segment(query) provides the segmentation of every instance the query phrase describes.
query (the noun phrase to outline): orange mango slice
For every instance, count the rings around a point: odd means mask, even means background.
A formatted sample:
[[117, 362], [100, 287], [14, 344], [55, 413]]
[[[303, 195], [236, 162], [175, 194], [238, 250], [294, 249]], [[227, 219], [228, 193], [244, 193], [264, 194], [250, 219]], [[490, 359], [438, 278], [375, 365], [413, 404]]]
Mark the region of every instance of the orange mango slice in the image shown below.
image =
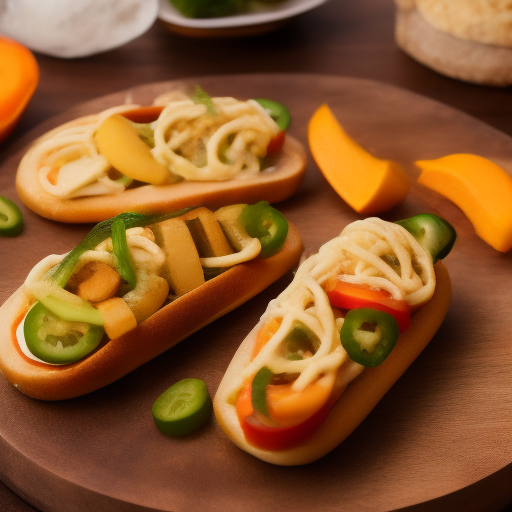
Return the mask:
[[401, 203], [406, 197], [410, 189], [410, 181], [399, 165], [394, 162], [377, 158], [369, 153], [348, 135], [341, 126], [333, 114], [328, 105], [324, 104], [318, 108], [309, 121], [308, 132], [309, 146], [316, 163], [327, 180], [337, 193], [357, 212], [363, 214], [370, 214], [387, 211]]
[[119, 115], [114, 115], [105, 119], [99, 127], [95, 135], [98, 150], [109, 162], [112, 166], [123, 174], [135, 180], [156, 185], [165, 184], [169, 178], [169, 171], [161, 164], [154, 159], [149, 147], [140, 138], [137, 132], [126, 119]]
[[457, 205], [465, 214], [473, 225], [478, 236], [499, 251], [506, 252], [512, 248], [512, 178], [506, 171], [491, 161], [483, 157], [471, 154], [454, 154], [437, 159], [416, 161], [416, 165], [422, 170], [418, 179], [419, 183], [443, 195]]

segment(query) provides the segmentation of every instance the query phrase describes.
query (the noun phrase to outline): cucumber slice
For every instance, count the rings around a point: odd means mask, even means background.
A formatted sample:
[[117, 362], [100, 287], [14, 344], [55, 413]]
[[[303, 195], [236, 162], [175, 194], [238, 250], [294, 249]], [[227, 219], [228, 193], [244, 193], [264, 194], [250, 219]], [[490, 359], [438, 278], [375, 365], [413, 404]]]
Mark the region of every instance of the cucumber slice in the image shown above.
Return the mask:
[[153, 418], [156, 426], [162, 433], [168, 436], [180, 436], [188, 434], [196, 430], [204, 424], [210, 416], [212, 411], [212, 401], [208, 393], [205, 382], [199, 379], [188, 378], [177, 382], [160, 395], [153, 405], [152, 410]]

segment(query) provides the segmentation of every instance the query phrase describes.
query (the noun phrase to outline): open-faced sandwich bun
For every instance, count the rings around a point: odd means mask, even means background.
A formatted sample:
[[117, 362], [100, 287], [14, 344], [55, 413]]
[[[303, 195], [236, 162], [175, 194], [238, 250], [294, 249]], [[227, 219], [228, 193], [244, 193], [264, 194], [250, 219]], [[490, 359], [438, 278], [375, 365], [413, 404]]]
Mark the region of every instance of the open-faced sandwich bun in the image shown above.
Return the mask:
[[[283, 133], [265, 110], [254, 101], [238, 102], [232, 98], [213, 98], [216, 110], [235, 108], [229, 102], [251, 109], [250, 115], [242, 110], [240, 117], [247, 123], [245, 127], [236, 119], [228, 118], [212, 136], [211, 132], [200, 138], [202, 148], [192, 147], [187, 156], [183, 155], [185, 145], [194, 146], [186, 139], [182, 146], [170, 148], [169, 137], [173, 123], [181, 123], [179, 137], [189, 129], [185, 124], [189, 115], [195, 115], [194, 110], [204, 110], [203, 116], [208, 120], [215, 119], [207, 113], [205, 105], [194, 103], [191, 99], [171, 102], [179, 107], [184, 103], [193, 113], [180, 112], [181, 118], [177, 119], [175, 113], [166, 111], [170, 106], [140, 107], [136, 105], [116, 107], [98, 114], [76, 119], [49, 132], [34, 142], [21, 161], [16, 178], [16, 187], [21, 199], [31, 210], [44, 217], [61, 222], [78, 223], [98, 222], [126, 211], [149, 213], [159, 213], [192, 205], [202, 205], [214, 208], [233, 203], [253, 203], [260, 200], [276, 203], [290, 197], [301, 185], [306, 165], [306, 155], [302, 144], [292, 137]], [[120, 116], [137, 123], [149, 125], [157, 131], [154, 121], [163, 119], [168, 124], [160, 129], [161, 135], [151, 153], [150, 146], [141, 149], [154, 160], [151, 164], [169, 175], [144, 182], [136, 175], [126, 187], [119, 183], [125, 178], [112, 162], [122, 151], [106, 159], [99, 149], [98, 131], [105, 118]], [[70, 175], [86, 174], [75, 163], [76, 159], [86, 163], [86, 170], [95, 179], [70, 182]], [[238, 138], [245, 144], [238, 144], [239, 153], [233, 156], [225, 146], [232, 142], [230, 129], [235, 134], [243, 134]], [[195, 159], [202, 150], [214, 164], [208, 164], [186, 161]], [[228, 172], [226, 163], [232, 156], [238, 171], [233, 173]], [[146, 160], [135, 171], [144, 175]], [[103, 138], [103, 145], [109, 146], [111, 139]], [[205, 172], [215, 165], [216, 174]], [[193, 119], [199, 127], [201, 115]], [[268, 144], [266, 160], [265, 153], [264, 144]], [[131, 140], [125, 147], [134, 147]]]
[[[263, 460], [277, 465], [299, 465], [314, 461], [338, 446], [364, 419], [428, 344], [443, 321], [451, 301], [451, 285], [446, 267], [439, 260], [434, 266], [432, 257], [425, 255], [412, 237], [400, 231], [401, 227], [376, 219], [353, 222], [354, 228], [323, 246], [318, 253], [302, 263], [289, 287], [271, 303], [260, 321], [241, 344], [222, 379], [214, 400], [216, 418], [229, 439], [242, 449]], [[393, 276], [398, 261], [406, 276]], [[357, 347], [346, 345], [346, 338], [359, 341]], [[386, 323], [396, 326], [391, 337]], [[408, 268], [407, 259], [413, 262], [413, 269]]]
[[[252, 259], [231, 266], [226, 270], [196, 287], [182, 293], [175, 292], [164, 281], [169, 281], [177, 290], [178, 284], [162, 270], [165, 264], [158, 271], [150, 270], [158, 286], [151, 285], [144, 293], [151, 297], [158, 293], [159, 283], [164, 284], [164, 303], [145, 319], [140, 317], [140, 306], [128, 300], [129, 294], [122, 292], [100, 304], [92, 303], [95, 315], [100, 310], [104, 315], [106, 333], [97, 347], [81, 359], [65, 364], [49, 364], [27, 353], [28, 338], [23, 349], [21, 341], [27, 333], [26, 326], [20, 328], [31, 306], [43, 304], [44, 296], [38, 303], [32, 293], [36, 286], [47, 286], [48, 271], [36, 278], [29, 278], [0, 308], [0, 369], [3, 375], [20, 391], [32, 397], [45, 400], [61, 400], [85, 394], [109, 384], [167, 350], [191, 334], [250, 299], [283, 275], [296, 264], [302, 251], [301, 239], [295, 227], [290, 222], [284, 245], [276, 252], [267, 258], [253, 255]], [[121, 312], [127, 319], [118, 321], [118, 328], [128, 331], [119, 336], [109, 336], [106, 311], [100, 306], [114, 300], [122, 304]], [[240, 259], [244, 250], [225, 256], [199, 259], [197, 253], [179, 256], [180, 261], [173, 264], [178, 279], [184, 264], [189, 268], [200, 262], [203, 266], [208, 259], [213, 264], [220, 258]], [[146, 242], [129, 246], [135, 263], [136, 273], [140, 280], [147, 278], [143, 259], [135, 259], [145, 245], [153, 253], [158, 252], [153, 243]], [[193, 218], [194, 209], [187, 216], [162, 222], [170, 231], [187, 229], [185, 222]], [[94, 250], [87, 251], [84, 255], [97, 253], [110, 244], [105, 251], [113, 251], [109, 238]], [[159, 245], [164, 228], [151, 226]], [[252, 249], [259, 240], [247, 238], [245, 245]], [[132, 234], [127, 230], [128, 237], [142, 238], [148, 234]], [[136, 324], [126, 302], [138, 318]], [[41, 336], [41, 330], [31, 336]], [[168, 248], [162, 244], [166, 256]], [[102, 254], [102, 262], [109, 255]], [[167, 290], [172, 301], [168, 303]], [[128, 327], [132, 319], [135, 325]], [[170, 252], [176, 252], [171, 246]]]
[[444, 75], [469, 82], [495, 86], [507, 86], [512, 84], [512, 4], [507, 0], [488, 1], [484, 0], [395, 0], [397, 8], [395, 36], [398, 46], [413, 58]]

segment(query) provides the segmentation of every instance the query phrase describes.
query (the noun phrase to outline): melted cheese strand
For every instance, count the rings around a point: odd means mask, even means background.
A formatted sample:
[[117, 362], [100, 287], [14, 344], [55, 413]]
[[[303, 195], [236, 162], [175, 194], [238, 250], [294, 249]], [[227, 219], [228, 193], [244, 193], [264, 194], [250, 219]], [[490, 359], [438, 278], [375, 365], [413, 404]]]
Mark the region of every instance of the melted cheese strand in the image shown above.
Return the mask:
[[167, 104], [157, 121], [153, 122], [155, 142], [152, 152], [155, 159], [168, 168], [173, 173], [189, 181], [220, 181], [254, 175], [260, 171], [259, 158], [265, 156], [269, 140], [279, 132], [279, 128], [266, 112], [254, 101], [238, 101], [233, 98], [212, 98], [216, 114], [209, 114], [205, 105], [197, 104], [190, 100], [175, 101]]
[[[64, 126], [53, 131], [46, 135], [34, 148], [34, 157], [39, 169], [38, 176], [41, 184], [45, 191], [52, 195], [65, 199], [76, 197], [123, 192], [124, 186], [110, 179], [107, 174], [111, 167], [109, 163], [104, 156], [99, 154], [94, 139], [94, 134], [105, 118], [139, 107], [137, 105], [123, 105], [106, 110], [95, 116], [91, 116], [84, 119], [82, 125]], [[51, 170], [58, 169], [54, 183], [50, 182], [49, 177]]]
[[[262, 325], [273, 318], [282, 318], [282, 323], [277, 331], [244, 370], [233, 388], [240, 389], [247, 378], [253, 375], [265, 365], [275, 373], [301, 373], [292, 385], [293, 390], [299, 392], [322, 375], [331, 372], [338, 372], [338, 379], [347, 383], [362, 371], [362, 367], [356, 364], [346, 365], [348, 357], [339, 340], [339, 333], [343, 320], [335, 318], [326, 293], [321, 286], [334, 277], [341, 280], [389, 291], [393, 297], [406, 300], [409, 305], [419, 305], [430, 299], [435, 288], [435, 276], [431, 256], [423, 249], [412, 235], [400, 225], [383, 221], [377, 218], [370, 218], [349, 224], [339, 236], [322, 246], [316, 254], [308, 258], [300, 265], [292, 282], [277, 298], [271, 301], [261, 320]], [[318, 337], [320, 344], [314, 356], [298, 361], [288, 361], [279, 349], [295, 322], [301, 322]]]

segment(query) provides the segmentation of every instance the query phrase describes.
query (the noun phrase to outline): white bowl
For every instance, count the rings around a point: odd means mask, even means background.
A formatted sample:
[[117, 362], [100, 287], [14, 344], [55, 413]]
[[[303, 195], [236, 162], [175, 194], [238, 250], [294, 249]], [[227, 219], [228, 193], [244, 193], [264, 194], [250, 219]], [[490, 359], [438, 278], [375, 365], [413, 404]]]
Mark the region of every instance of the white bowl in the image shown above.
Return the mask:
[[275, 5], [269, 6], [267, 5], [256, 8], [249, 12], [229, 16], [213, 18], [187, 18], [182, 15], [170, 4], [169, 0], [160, 0], [159, 15], [158, 15], [161, 20], [172, 25], [197, 29], [222, 29], [267, 24], [288, 19], [313, 9], [328, 1], [326, 0], [285, 0]]

